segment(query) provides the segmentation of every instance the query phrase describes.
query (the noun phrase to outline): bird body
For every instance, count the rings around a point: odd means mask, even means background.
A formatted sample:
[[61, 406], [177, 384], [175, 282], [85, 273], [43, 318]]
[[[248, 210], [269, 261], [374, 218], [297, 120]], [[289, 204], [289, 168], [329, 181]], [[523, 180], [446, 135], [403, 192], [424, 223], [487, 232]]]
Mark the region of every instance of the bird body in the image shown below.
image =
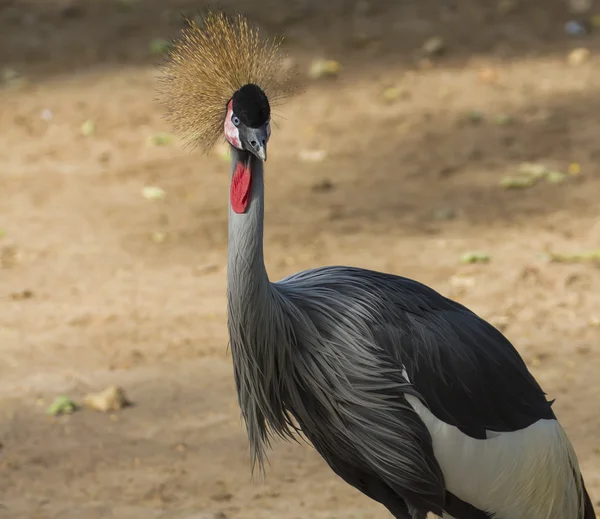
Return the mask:
[[515, 349], [499, 331], [461, 305], [418, 282], [388, 274], [342, 266], [324, 267], [301, 272], [271, 284], [264, 267], [262, 240], [263, 199], [264, 189], [262, 162], [256, 161], [253, 172], [253, 191], [247, 213], [237, 214], [230, 209], [229, 290], [229, 327], [236, 382], [254, 456], [261, 461], [270, 436], [292, 437], [294, 422], [338, 475], [389, 509], [399, 518], [407, 518], [410, 510], [425, 510], [462, 519], [484, 519], [487, 511], [508, 519], [590, 517], [581, 515], [583, 489], [575, 454], [546, 397]]
[[[469, 310], [420, 283], [398, 276], [345, 266], [324, 267], [301, 272], [274, 283], [268, 279], [263, 252], [264, 195], [264, 164], [270, 131], [270, 109], [267, 96], [259, 84], [261, 68], [273, 72], [273, 62], [261, 64], [261, 43], [240, 17], [232, 21], [221, 15], [210, 15], [204, 28], [193, 27], [175, 51], [168, 77], [178, 103], [188, 97], [191, 107], [172, 104], [174, 119], [180, 122], [195, 120], [189, 112], [198, 93], [184, 90], [194, 84], [188, 75], [199, 72], [207, 79], [203, 64], [222, 73], [221, 84], [235, 83], [227, 62], [203, 51], [245, 41], [257, 43], [243, 46], [251, 66], [233, 90], [220, 99], [222, 112], [221, 129], [231, 146], [231, 172], [229, 202], [228, 297], [228, 328], [239, 402], [246, 425], [253, 461], [262, 466], [272, 437], [293, 438], [304, 435], [338, 476], [387, 508], [398, 519], [424, 519], [428, 512], [459, 519], [596, 519], [572, 447], [544, 393], [511, 343], [496, 329]], [[221, 53], [239, 64], [243, 58], [230, 49]], [[201, 99], [210, 99], [205, 86], [198, 85]], [[212, 137], [211, 128], [202, 128], [196, 134]], [[233, 37], [246, 30], [246, 40]], [[201, 109], [216, 114], [215, 106]]]

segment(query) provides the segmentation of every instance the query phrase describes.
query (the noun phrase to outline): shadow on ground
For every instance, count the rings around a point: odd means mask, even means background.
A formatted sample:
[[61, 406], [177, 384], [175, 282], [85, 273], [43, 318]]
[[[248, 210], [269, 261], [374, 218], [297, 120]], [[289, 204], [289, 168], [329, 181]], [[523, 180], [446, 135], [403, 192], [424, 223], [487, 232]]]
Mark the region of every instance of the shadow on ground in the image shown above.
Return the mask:
[[[597, 48], [599, 41], [596, 33], [578, 40], [565, 36], [564, 25], [571, 18], [564, 0], [539, 0], [504, 2], [478, 0], [415, 0], [402, 2], [387, 0], [332, 0], [325, 2], [314, 0], [224, 0], [218, 4], [226, 8], [240, 9], [271, 33], [285, 34], [289, 46], [299, 53], [335, 57], [343, 53], [347, 63], [366, 64], [376, 59], [392, 63], [415, 64], [424, 41], [438, 35], [446, 41], [447, 55], [439, 58], [445, 65], [460, 64], [474, 55], [489, 55], [501, 58], [561, 51], [582, 43]], [[40, 0], [4, 0], [0, 5], [0, 64], [34, 74], [66, 73], [98, 65], [150, 64], [157, 60], [150, 50], [151, 39], [174, 37], [181, 26], [181, 13], [192, 14], [207, 5], [206, 1], [118, 0], [66, 0], [51, 2]]]

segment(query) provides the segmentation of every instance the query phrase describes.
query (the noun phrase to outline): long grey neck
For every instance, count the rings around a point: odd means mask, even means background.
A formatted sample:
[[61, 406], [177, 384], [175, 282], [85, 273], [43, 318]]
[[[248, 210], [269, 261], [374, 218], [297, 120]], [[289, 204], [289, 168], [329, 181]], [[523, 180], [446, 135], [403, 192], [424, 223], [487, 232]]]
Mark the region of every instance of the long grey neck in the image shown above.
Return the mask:
[[[252, 463], [263, 467], [271, 433], [291, 437], [291, 424], [286, 408], [286, 395], [290, 394], [289, 385], [293, 384], [291, 351], [292, 335], [291, 324], [284, 307], [285, 302], [281, 295], [269, 281], [264, 262], [263, 247], [264, 193], [263, 162], [252, 157], [251, 162], [251, 190], [250, 201], [245, 213], [239, 215], [233, 211], [229, 202], [228, 296], [228, 327], [238, 398], [248, 433]], [[248, 154], [232, 148], [232, 178], [239, 161], [248, 161]]]
[[[263, 162], [253, 157], [250, 164], [251, 170], [251, 190], [250, 201], [245, 213], [239, 214], [234, 212], [229, 202], [228, 288], [228, 292], [234, 297], [245, 299], [256, 295], [270, 286], [264, 262], [263, 247], [264, 196]], [[231, 179], [239, 161], [249, 161], [248, 153], [231, 147]]]
[[[275, 430], [286, 430], [286, 420], [281, 392], [282, 382], [280, 376], [282, 370], [278, 367], [283, 363], [289, 364], [286, 350], [280, 351], [286, 342], [286, 334], [282, 330], [283, 317], [274, 290], [269, 281], [264, 263], [263, 247], [264, 193], [263, 162], [252, 157], [250, 165], [251, 171], [251, 189], [250, 200], [245, 213], [241, 214], [234, 212], [229, 201], [228, 293], [228, 328], [238, 399], [246, 425], [251, 451], [252, 464], [258, 463], [262, 468], [265, 458], [265, 449], [268, 444], [269, 427]], [[232, 178], [239, 161], [249, 161], [248, 154], [232, 148]]]

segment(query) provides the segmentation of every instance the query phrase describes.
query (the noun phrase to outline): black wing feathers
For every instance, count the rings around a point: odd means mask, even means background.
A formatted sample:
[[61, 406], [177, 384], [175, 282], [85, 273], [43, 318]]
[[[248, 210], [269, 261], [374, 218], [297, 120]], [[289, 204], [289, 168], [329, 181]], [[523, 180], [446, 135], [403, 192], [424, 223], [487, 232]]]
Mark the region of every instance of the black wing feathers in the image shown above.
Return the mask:
[[398, 276], [347, 267], [327, 267], [298, 273], [276, 285], [289, 303], [291, 315], [298, 310], [305, 318], [291, 319], [298, 328], [296, 336], [304, 338], [295, 351], [295, 372], [303, 393], [289, 400], [303, 432], [337, 474], [370, 497], [382, 503], [399, 519], [414, 516], [414, 511], [432, 511], [440, 516], [443, 509], [458, 519], [483, 519], [490, 516], [446, 491], [443, 474], [435, 457], [429, 431], [403, 395], [412, 394], [420, 398], [436, 417], [474, 438], [485, 439], [490, 433], [520, 430], [543, 418], [554, 419], [551, 404], [510, 342], [496, 329], [467, 309], [424, 285]]
[[487, 438], [487, 431], [504, 432], [522, 429], [541, 419], [556, 418], [543, 391], [528, 370], [524, 362], [512, 344], [494, 327], [463, 306], [444, 297], [432, 289], [414, 281], [395, 276], [369, 271], [366, 275], [370, 284], [374, 285], [380, 297], [386, 297], [391, 304], [382, 305], [386, 310], [379, 323], [373, 323], [373, 331], [378, 345], [405, 369], [412, 384], [434, 415], [441, 420], [457, 427], [470, 436], [481, 439]]

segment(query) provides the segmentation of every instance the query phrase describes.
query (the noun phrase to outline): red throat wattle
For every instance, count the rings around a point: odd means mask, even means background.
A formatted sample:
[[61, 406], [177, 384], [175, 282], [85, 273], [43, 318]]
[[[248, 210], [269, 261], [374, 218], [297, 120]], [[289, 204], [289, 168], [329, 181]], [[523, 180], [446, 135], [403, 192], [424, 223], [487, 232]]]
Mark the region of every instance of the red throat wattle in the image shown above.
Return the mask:
[[231, 183], [230, 192], [230, 200], [233, 211], [239, 214], [241, 214], [245, 212], [249, 204], [251, 191], [251, 176], [250, 165], [240, 160], [237, 164]]

